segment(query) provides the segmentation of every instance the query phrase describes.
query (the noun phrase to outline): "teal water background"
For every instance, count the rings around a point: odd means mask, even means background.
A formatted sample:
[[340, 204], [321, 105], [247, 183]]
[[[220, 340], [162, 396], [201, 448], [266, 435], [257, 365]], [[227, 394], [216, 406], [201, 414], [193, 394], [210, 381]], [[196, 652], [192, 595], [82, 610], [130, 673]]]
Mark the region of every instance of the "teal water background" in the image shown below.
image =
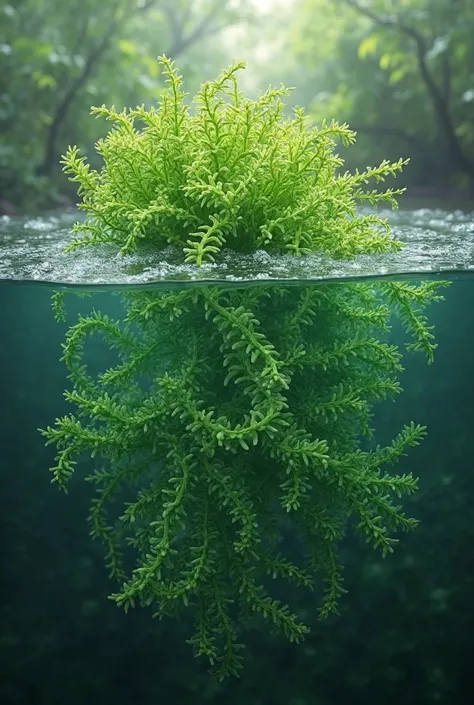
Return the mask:
[[[91, 491], [77, 472], [67, 497], [49, 482], [54, 449], [45, 447], [37, 430], [70, 410], [61, 394], [68, 385], [65, 367], [58, 362], [67, 325], [55, 323], [50, 305], [52, 287], [45, 278], [7, 277], [7, 244], [0, 248], [4, 279], [0, 284], [0, 523], [2, 556], [0, 616], [0, 703], [25, 704], [198, 705], [202, 703], [259, 705], [420, 704], [464, 705], [470, 702], [474, 640], [474, 472], [474, 375], [474, 275], [469, 263], [473, 220], [463, 215], [448, 222], [444, 213], [439, 241], [456, 242], [456, 267], [446, 267], [442, 278], [453, 281], [443, 301], [427, 310], [439, 344], [434, 365], [428, 367], [420, 355], [406, 355], [401, 381], [404, 392], [395, 403], [380, 404], [376, 409], [377, 439], [383, 444], [409, 419], [428, 425], [428, 438], [396, 468], [412, 472], [420, 478], [420, 491], [404, 504], [422, 523], [413, 534], [403, 536], [394, 554], [383, 560], [362, 542], [348, 536], [343, 548], [347, 594], [342, 601], [341, 616], [320, 624], [311, 596], [298, 595], [298, 609], [313, 631], [302, 646], [256, 630], [247, 637], [245, 669], [240, 679], [220, 686], [211, 680], [186, 643], [188, 623], [152, 621], [148, 610], [135, 609], [126, 615], [106, 598], [114, 588], [107, 578], [101, 547], [91, 542], [86, 521]], [[110, 288], [84, 300], [72, 298], [70, 315], [93, 308], [119, 316], [121, 303]], [[99, 346], [93, 351], [98, 365], [106, 364], [107, 351]], [[404, 262], [410, 279], [418, 276], [408, 257]], [[395, 325], [390, 337], [397, 344], [402, 334]], [[375, 268], [361, 276], [388, 276]], [[439, 265], [423, 275], [439, 278]], [[461, 244], [453, 227], [461, 220]], [[338, 282], [314, 282], [314, 286], [338, 286]], [[432, 253], [441, 246], [431, 234]]]

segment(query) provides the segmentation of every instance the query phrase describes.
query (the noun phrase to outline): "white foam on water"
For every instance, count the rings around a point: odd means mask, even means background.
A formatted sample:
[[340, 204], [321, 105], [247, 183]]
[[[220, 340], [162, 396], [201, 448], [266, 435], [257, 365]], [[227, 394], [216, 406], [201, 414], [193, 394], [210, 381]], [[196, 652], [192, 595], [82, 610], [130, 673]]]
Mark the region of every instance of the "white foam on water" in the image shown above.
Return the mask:
[[392, 225], [394, 237], [406, 244], [401, 252], [376, 255], [361, 255], [349, 260], [337, 260], [318, 254], [302, 257], [286, 255], [272, 255], [262, 250], [245, 256], [228, 251], [222, 253], [217, 262], [199, 267], [182, 263], [183, 254], [176, 247], [154, 252], [142, 252], [121, 256], [118, 246], [110, 244], [82, 247], [65, 254], [65, 247], [73, 241], [70, 229], [77, 216], [74, 212], [34, 218], [0, 216], [0, 280], [29, 281], [82, 286], [95, 285], [135, 285], [157, 283], [223, 282], [234, 283], [276, 281], [314, 281], [330, 279], [348, 279], [385, 276], [474, 272], [474, 213], [452, 210], [420, 208], [415, 210], [383, 211], [379, 215], [388, 218]]

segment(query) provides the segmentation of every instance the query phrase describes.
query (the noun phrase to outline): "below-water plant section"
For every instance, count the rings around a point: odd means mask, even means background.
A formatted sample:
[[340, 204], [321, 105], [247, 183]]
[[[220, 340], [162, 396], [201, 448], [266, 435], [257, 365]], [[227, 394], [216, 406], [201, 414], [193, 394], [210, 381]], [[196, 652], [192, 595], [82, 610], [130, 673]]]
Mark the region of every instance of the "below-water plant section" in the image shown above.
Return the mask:
[[[410, 420], [388, 446], [378, 447], [371, 433], [374, 403], [400, 394], [401, 350], [385, 341], [393, 306], [416, 336], [407, 348], [423, 350], [430, 360], [435, 346], [419, 306], [439, 297], [436, 283], [376, 282], [292, 287], [198, 288], [173, 291], [147, 289], [119, 293], [127, 310], [122, 321], [96, 311], [80, 317], [67, 333], [63, 356], [74, 388], [65, 395], [79, 412], [59, 418], [45, 434], [59, 449], [53, 477], [65, 489], [77, 462], [89, 453], [97, 463], [86, 479], [96, 488], [90, 516], [92, 536], [105, 543], [107, 568], [121, 586], [112, 599], [126, 608], [135, 604], [152, 605], [156, 616], [176, 616], [183, 608], [194, 611], [196, 632], [190, 640], [197, 654], [207, 656], [220, 675], [237, 672], [242, 626], [251, 625], [254, 611], [297, 642], [309, 631], [294, 612], [278, 600], [281, 579], [315, 592], [322, 618], [335, 611], [344, 589], [338, 547], [349, 525], [384, 555], [393, 551], [396, 530], [412, 530], [417, 524], [398, 504], [398, 499], [415, 491], [418, 482], [410, 473], [394, 474], [389, 467], [424, 435], [426, 429]], [[116, 363], [97, 375], [87, 370], [87, 338], [99, 334], [116, 356]], [[54, 298], [57, 315], [62, 318], [61, 293]], [[417, 302], [416, 309], [404, 304], [408, 295]]]
[[[314, 592], [322, 619], [335, 612], [345, 590], [338, 548], [346, 531], [353, 530], [384, 555], [392, 552], [399, 532], [415, 529], [416, 519], [406, 515], [398, 500], [415, 492], [418, 483], [411, 473], [396, 474], [390, 466], [425, 435], [426, 427], [409, 418], [389, 444], [378, 445], [372, 429], [374, 404], [399, 395], [403, 351], [386, 340], [393, 314], [407, 331], [406, 351], [423, 353], [431, 363], [436, 345], [424, 309], [441, 298], [439, 282], [370, 281], [332, 285], [194, 286], [169, 290], [159, 287], [120, 291], [125, 308], [123, 317], [115, 318], [94, 309], [69, 326], [62, 352], [72, 385], [65, 397], [77, 410], [58, 419], [42, 433], [58, 449], [53, 479], [64, 490], [87, 454], [95, 461], [86, 479], [95, 488], [90, 515], [92, 537], [104, 542], [107, 567], [119, 586], [111, 597], [120, 607], [149, 606], [157, 617], [177, 617], [184, 609], [193, 613], [195, 628], [189, 639], [196, 655], [207, 658], [218, 678], [239, 672], [246, 629], [259, 617], [293, 641], [301, 641], [309, 630], [296, 611], [279, 599], [281, 581]], [[334, 152], [336, 139], [350, 146], [355, 134], [334, 122], [316, 128], [308, 125], [299, 109], [291, 120], [283, 117], [281, 99], [287, 89], [270, 89], [256, 101], [247, 100], [238, 89], [236, 73], [243, 65], [234, 64], [215, 81], [205, 83], [196, 97], [194, 114], [184, 105], [180, 79], [171, 61], [160, 59], [170, 87], [158, 108], [117, 111], [103, 107], [93, 111], [113, 121], [112, 130], [96, 146], [105, 166], [97, 173], [71, 147], [64, 160], [65, 169], [77, 183], [87, 217], [73, 228], [80, 237], [68, 249], [109, 245], [125, 254], [147, 248], [177, 247], [185, 264], [201, 267], [214, 263], [225, 248], [245, 254], [263, 250], [271, 254], [306, 258], [315, 253], [340, 258], [400, 251], [402, 244], [393, 238], [388, 221], [377, 214], [357, 211], [356, 204], [395, 203], [402, 190], [366, 190], [366, 183], [397, 174], [405, 162], [381, 165], [353, 175], [340, 172], [343, 162]], [[99, 335], [116, 359], [100, 373], [88, 363], [88, 340]], [[57, 319], [65, 321], [64, 290], [52, 297]]]

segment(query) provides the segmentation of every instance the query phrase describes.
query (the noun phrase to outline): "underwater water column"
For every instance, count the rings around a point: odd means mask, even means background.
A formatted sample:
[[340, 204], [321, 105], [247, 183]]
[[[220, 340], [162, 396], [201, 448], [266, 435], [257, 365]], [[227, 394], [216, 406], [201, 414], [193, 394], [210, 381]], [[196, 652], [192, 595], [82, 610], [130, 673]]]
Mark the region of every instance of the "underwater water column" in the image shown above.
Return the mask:
[[[436, 283], [415, 286], [386, 282], [313, 286], [186, 287], [180, 290], [146, 289], [121, 293], [126, 315], [117, 320], [97, 311], [79, 318], [67, 331], [63, 358], [74, 386], [65, 395], [78, 411], [57, 419], [43, 434], [58, 450], [53, 478], [64, 489], [85, 452], [95, 459], [95, 468], [86, 478], [96, 489], [90, 516], [93, 537], [105, 543], [107, 566], [121, 588], [111, 597], [126, 609], [138, 603], [152, 606], [160, 618], [192, 610], [196, 633], [189, 639], [197, 656], [206, 656], [219, 676], [236, 673], [241, 661], [240, 634], [256, 612], [292, 641], [300, 641], [309, 629], [273, 592], [272, 580], [280, 579], [323, 594], [318, 599], [321, 618], [335, 612], [344, 589], [338, 547], [350, 518], [352, 527], [385, 556], [398, 541], [393, 532], [413, 530], [416, 524], [395, 501], [414, 492], [418, 484], [411, 473], [392, 474], [388, 467], [425, 436], [425, 428], [409, 420], [387, 446], [370, 444], [372, 405], [400, 393], [401, 352], [386, 341], [391, 302], [410, 291], [427, 302], [436, 295]], [[88, 372], [86, 342], [95, 335], [102, 337], [114, 355], [116, 363], [97, 374]], [[412, 312], [420, 327], [413, 348], [434, 347], [420, 311]], [[53, 297], [57, 318], [64, 318], [63, 292]], [[285, 535], [293, 536], [296, 556], [285, 554]]]

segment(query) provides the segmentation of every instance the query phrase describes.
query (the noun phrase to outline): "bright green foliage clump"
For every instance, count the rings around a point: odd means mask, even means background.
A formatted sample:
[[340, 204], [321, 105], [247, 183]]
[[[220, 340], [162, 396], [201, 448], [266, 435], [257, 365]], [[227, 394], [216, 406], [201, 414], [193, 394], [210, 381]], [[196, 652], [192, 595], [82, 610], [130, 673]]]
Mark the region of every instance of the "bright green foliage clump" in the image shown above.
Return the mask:
[[[344, 590], [337, 547], [349, 526], [385, 555], [393, 550], [396, 530], [412, 530], [417, 521], [406, 516], [396, 500], [415, 491], [417, 482], [410, 473], [391, 475], [389, 466], [424, 436], [425, 428], [409, 422], [388, 447], [378, 447], [371, 439], [372, 406], [400, 393], [401, 352], [385, 340], [393, 311], [413, 338], [407, 348], [423, 351], [431, 362], [435, 345], [423, 309], [438, 298], [436, 283], [380, 282], [324, 286], [195, 287], [181, 290], [145, 289], [121, 293], [127, 312], [122, 321], [98, 312], [79, 318], [67, 333], [63, 356], [74, 388], [65, 396], [78, 410], [42, 432], [59, 449], [53, 479], [65, 489], [79, 459], [86, 453], [95, 458], [87, 479], [96, 489], [90, 517], [92, 536], [105, 542], [108, 568], [121, 587], [111, 598], [126, 609], [134, 604], [151, 605], [157, 617], [174, 616], [187, 609], [194, 614], [195, 632], [190, 640], [196, 655], [206, 656], [220, 677], [237, 672], [241, 661], [239, 636], [257, 615], [296, 642], [309, 630], [279, 597], [285, 581], [313, 591], [322, 618], [335, 611]], [[178, 80], [169, 62], [163, 60], [173, 89], [158, 110], [111, 114], [117, 125], [98, 147], [106, 162], [102, 173], [92, 172], [71, 150], [65, 162], [78, 179], [88, 216], [86, 244], [112, 240], [126, 252], [143, 240], [160, 248], [170, 243], [181, 245], [187, 259], [198, 264], [213, 258], [224, 245], [245, 251], [260, 247], [299, 254], [317, 250], [343, 255], [394, 248], [388, 227], [374, 215], [356, 215], [354, 201], [393, 199], [393, 194], [361, 193], [367, 177], [392, 173], [400, 167], [386, 164], [363, 175], [337, 176], [332, 137], [338, 135], [351, 142], [352, 132], [334, 125], [317, 130], [305, 127], [300, 113], [294, 122], [280, 121], [282, 90], [269, 92], [256, 103], [244, 101], [235, 84], [235, 66], [201, 90], [195, 117], [183, 105]], [[87, 339], [97, 334], [107, 341], [114, 359], [110, 368], [97, 375], [87, 365]], [[132, 120], [139, 117], [146, 123], [145, 131], [136, 133]], [[62, 317], [62, 294], [55, 294], [56, 316]], [[231, 102], [217, 97], [220, 90]]]
[[76, 244], [110, 241], [120, 244], [122, 253], [131, 251], [144, 241], [157, 248], [172, 244], [182, 248], [186, 262], [200, 264], [214, 259], [223, 247], [246, 252], [261, 249], [298, 255], [321, 250], [337, 257], [347, 257], [362, 252], [378, 252], [399, 246], [390, 237], [387, 223], [375, 215], [356, 215], [356, 203], [361, 202], [375, 203], [385, 200], [396, 206], [395, 196], [403, 190], [365, 191], [364, 186], [370, 180], [379, 181], [400, 171], [406, 162], [383, 163], [362, 173], [335, 175], [344, 162], [334, 153], [334, 139], [341, 139], [346, 146], [354, 142], [355, 134], [346, 126], [332, 122], [319, 128], [307, 126], [302, 109], [296, 109], [294, 119], [284, 119], [282, 97], [289, 92], [287, 88], [269, 89], [256, 101], [247, 100], [238, 88], [236, 73], [245, 64], [236, 62], [215, 81], [204, 83], [194, 100], [196, 111], [192, 114], [183, 101], [186, 94], [181, 91], [181, 79], [170, 61], [164, 57], [160, 59], [172, 90], [163, 96], [160, 107], [147, 110], [143, 107], [118, 113], [112, 108], [94, 108], [93, 113], [114, 121], [114, 128], [95, 147], [105, 163], [100, 173], [94, 170], [79, 157], [77, 148], [70, 148], [64, 159], [65, 170], [78, 184], [83, 201], [79, 206], [87, 212], [87, 221], [75, 225], [75, 232], [85, 234]]

